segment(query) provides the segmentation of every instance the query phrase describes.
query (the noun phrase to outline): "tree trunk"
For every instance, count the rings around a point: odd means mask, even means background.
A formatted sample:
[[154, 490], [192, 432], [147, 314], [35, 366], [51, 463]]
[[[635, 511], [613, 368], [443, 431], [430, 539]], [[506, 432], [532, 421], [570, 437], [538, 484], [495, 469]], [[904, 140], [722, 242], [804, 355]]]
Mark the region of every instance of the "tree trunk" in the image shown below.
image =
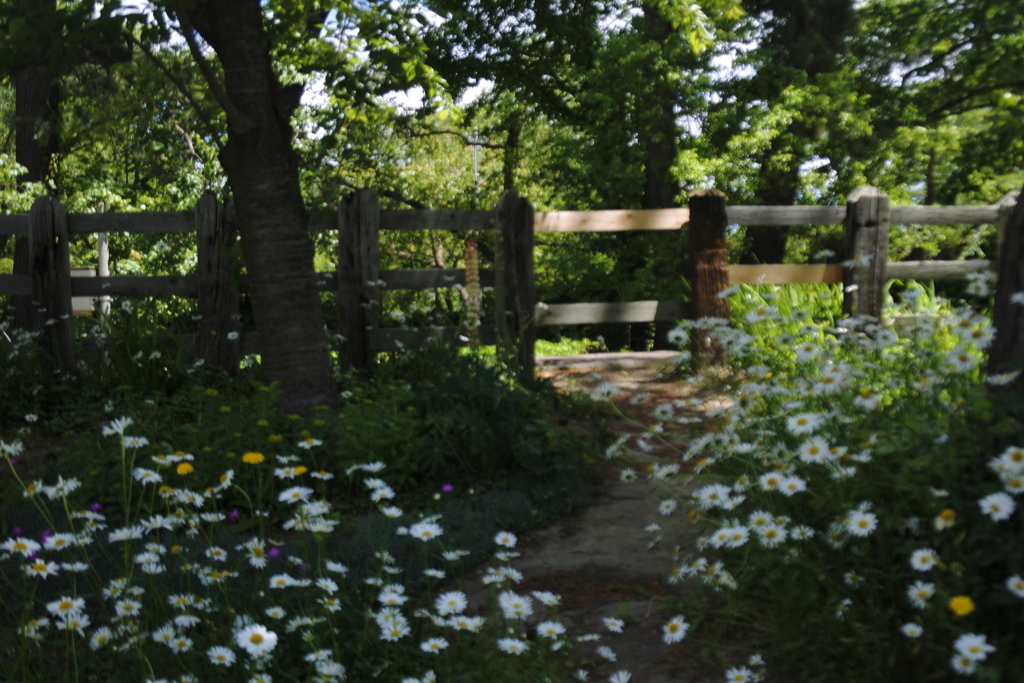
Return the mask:
[[522, 126], [522, 112], [517, 106], [507, 118], [507, 134], [503, 160], [503, 191], [515, 190], [515, 177], [519, 163]]
[[[794, 154], [793, 161], [787, 166], [781, 168], [769, 162], [782, 152], [773, 146], [762, 160], [761, 167], [768, 174], [767, 185], [764, 191], [758, 193], [758, 197], [764, 206], [788, 206], [794, 204], [799, 183], [799, 161]], [[740, 259], [741, 264], [778, 264], [784, 262], [790, 226], [747, 226], [747, 234], [750, 241]]]
[[[51, 161], [57, 152], [60, 120], [59, 109], [60, 103], [59, 82], [56, 72], [46, 61], [46, 44], [40, 44], [23, 57], [25, 62], [14, 72], [15, 100], [15, 135], [16, 161], [27, 170], [18, 180], [23, 183], [45, 181], [49, 178]], [[31, 297], [12, 297], [13, 325], [21, 329], [30, 329], [34, 319]], [[14, 273], [30, 275], [30, 254], [27, 236], [15, 239], [14, 262]], [[22, 0], [26, 12], [34, 15], [32, 4], [41, 0]], [[0, 245], [0, 252], [6, 247], [6, 237], [4, 243]], [[47, 0], [52, 6], [56, 0]]]
[[[260, 339], [263, 374], [268, 382], [277, 382], [282, 391], [282, 406], [289, 412], [308, 413], [316, 406], [336, 403], [321, 304], [313, 267], [314, 248], [308, 232], [308, 218], [300, 191], [298, 160], [293, 148], [290, 116], [299, 103], [300, 89], [283, 87], [273, 71], [263, 25], [263, 10], [259, 0], [207, 0], [186, 13], [196, 30], [216, 52], [223, 69], [223, 91], [218, 97], [227, 114], [228, 140], [220, 155], [233, 193], [242, 252], [249, 279], [254, 316]], [[220, 83], [210, 82], [215, 91]]]
[[[1022, 192], [1004, 228], [998, 256], [998, 276], [993, 311], [993, 324], [997, 331], [989, 352], [988, 373], [993, 374], [1024, 369], [1024, 306], [1014, 301], [1014, 295], [1024, 291], [1024, 192]], [[1024, 380], [1018, 378], [1012, 386], [1018, 389], [1024, 385]]]
[[[679, 131], [676, 121], [675, 105], [678, 95], [677, 90], [653, 61], [644, 66], [648, 83], [642, 116], [644, 122], [639, 131], [643, 146], [644, 184], [644, 209], [670, 208], [675, 206], [676, 183], [672, 174], [672, 167], [677, 156]], [[653, 272], [661, 283], [680, 277], [679, 264], [672, 261], [667, 255], [679, 252], [678, 241], [684, 238], [683, 231], [675, 232], [650, 232], [645, 236], [655, 257]], [[631, 330], [631, 346], [636, 350], [646, 350], [649, 344], [656, 350], [673, 348], [668, 341], [668, 333], [675, 323], [671, 321], [660, 321], [642, 326], [646, 334], [636, 334], [638, 326]], [[644, 39], [663, 45], [670, 39], [673, 30], [672, 25], [662, 14], [657, 4], [644, 4]]]

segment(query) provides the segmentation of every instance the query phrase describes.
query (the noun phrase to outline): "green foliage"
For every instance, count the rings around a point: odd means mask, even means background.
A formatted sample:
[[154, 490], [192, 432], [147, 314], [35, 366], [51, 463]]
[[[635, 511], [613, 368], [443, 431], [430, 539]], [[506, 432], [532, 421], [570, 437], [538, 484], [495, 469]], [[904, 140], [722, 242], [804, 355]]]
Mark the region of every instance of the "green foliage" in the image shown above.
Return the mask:
[[[585, 456], [600, 445], [594, 440], [551, 427], [549, 418], [559, 399], [554, 392], [539, 393], [509, 383], [500, 368], [470, 355], [460, 355], [443, 348], [431, 348], [402, 356], [391, 370], [409, 384], [405, 393], [397, 393], [399, 406], [415, 418], [414, 434], [408, 439], [394, 441], [402, 450], [388, 455], [399, 460], [393, 463], [383, 456], [401, 474], [398, 483], [435, 491], [446, 483], [465, 489], [486, 482], [487, 488], [528, 488], [539, 502], [561, 506], [574, 506], [588, 495], [578, 469]], [[377, 405], [377, 415], [389, 415], [395, 410]], [[385, 432], [393, 429], [381, 424]]]
[[[39, 355], [31, 338], [17, 333], [0, 347], [0, 369], [6, 378], [6, 431], [21, 423], [21, 416], [33, 415], [32, 429], [73, 439], [76, 464], [89, 474], [84, 487], [93, 499], [110, 506], [119, 503], [120, 469], [112, 467], [97, 426], [124, 415], [145, 428], [137, 433], [164, 454], [178, 452], [196, 455], [188, 480], [201, 487], [216, 486], [225, 467], [236, 466], [244, 453], [270, 451], [285, 455], [314, 441], [332, 441], [332, 450], [315, 449], [308, 453], [313, 471], [343, 469], [351, 464], [353, 455], [386, 463], [394, 490], [420, 503], [447, 484], [459, 491], [527, 490], [545, 515], [564, 511], [587, 498], [579, 469], [586, 456], [602, 447], [599, 433], [568, 432], [550, 421], [553, 413], [571, 414], [575, 410], [550, 391], [530, 391], [512, 384], [497, 367], [478, 358], [436, 348], [402, 355], [379, 368], [377, 378], [354, 382], [348, 377], [339, 414], [319, 413], [310, 418], [279, 414], [276, 391], [259, 383], [252, 364], [233, 377], [193, 362], [190, 349], [178, 346], [173, 336], [152, 335], [152, 320], [135, 309], [104, 318], [89, 339], [95, 346], [61, 382], [51, 382], [45, 359]], [[343, 487], [323, 492], [341, 509], [358, 510], [359, 488]], [[249, 493], [270, 502], [277, 491], [273, 477], [263, 477]], [[241, 505], [230, 490], [223, 496], [229, 505]]]

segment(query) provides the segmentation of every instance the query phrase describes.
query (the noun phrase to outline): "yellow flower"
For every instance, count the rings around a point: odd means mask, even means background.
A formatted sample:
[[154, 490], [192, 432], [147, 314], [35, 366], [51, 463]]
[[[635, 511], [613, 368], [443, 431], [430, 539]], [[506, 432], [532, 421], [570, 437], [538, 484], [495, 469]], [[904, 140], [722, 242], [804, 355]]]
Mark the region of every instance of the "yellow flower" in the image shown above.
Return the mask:
[[954, 596], [949, 603], [949, 607], [957, 616], [964, 616], [974, 611], [975, 605], [972, 599], [966, 596]]
[[216, 389], [210, 388], [205, 390], [205, 394], [210, 397], [216, 397], [219, 393]]
[[264, 419], [261, 419], [257, 421], [257, 426], [261, 427], [265, 427], [269, 425], [268, 421]]
[[221, 413], [230, 413], [232, 410], [231, 406], [224, 405], [219, 407], [219, 409]]
[[195, 470], [192, 464], [188, 462], [182, 462], [177, 465], [176, 470], [177, 474], [182, 475], [186, 475], [191, 473]]
[[247, 464], [258, 464], [263, 462], [265, 458], [262, 453], [256, 452], [248, 452], [242, 455], [242, 461]]
[[308, 468], [302, 465], [299, 465], [294, 468], [294, 472], [296, 475], [300, 475], [306, 473], [308, 470]]
[[276, 434], [270, 434], [267, 440], [271, 443], [280, 443], [283, 439], [282, 435]]

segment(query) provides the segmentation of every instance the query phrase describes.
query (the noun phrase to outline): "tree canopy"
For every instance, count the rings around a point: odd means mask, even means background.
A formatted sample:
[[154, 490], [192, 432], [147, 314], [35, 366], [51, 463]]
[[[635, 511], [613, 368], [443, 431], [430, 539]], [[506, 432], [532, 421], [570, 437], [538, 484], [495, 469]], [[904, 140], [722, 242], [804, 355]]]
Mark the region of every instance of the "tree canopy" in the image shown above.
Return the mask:
[[[374, 187], [388, 206], [465, 208], [493, 206], [503, 188], [514, 186], [541, 209], [640, 208], [680, 204], [694, 188], [718, 186], [736, 203], [839, 203], [857, 184], [878, 184], [898, 202], [992, 202], [1023, 183], [1024, 140], [1021, 135], [1024, 16], [1002, 0], [750, 0], [739, 5], [731, 0], [496, 0], [360, 3], [337, 0], [180, 0], [138, 1], [0, 0], [0, 113], [7, 133], [2, 140], [0, 201], [6, 211], [25, 209], [24, 190], [53, 192], [74, 210], [152, 210], [189, 208], [205, 190], [235, 197], [245, 266], [256, 273], [290, 253], [282, 273], [304, 285], [309, 307], [318, 297], [310, 285], [315, 250], [305, 231], [309, 213], [329, 210], [352, 188]], [[588, 290], [573, 296], [668, 298], [686, 284], [661, 276], [676, 247], [634, 237], [574, 236], [544, 240], [538, 257], [563, 283], [540, 291], [547, 297], [567, 296], [565, 281]], [[737, 257], [765, 261], [799, 258], [836, 240], [827, 230], [760, 230], [753, 225], [737, 234]], [[418, 264], [457, 260], [462, 248], [406, 241], [385, 251]], [[984, 252], [984, 243], [948, 230], [925, 239], [927, 255]], [[18, 113], [17, 91], [45, 81], [60, 91], [32, 116]], [[115, 256], [150, 259], [152, 237], [123, 236]], [[15, 147], [30, 141], [45, 159], [45, 172], [27, 175]], [[263, 329], [293, 326], [265, 304], [255, 323]], [[275, 379], [315, 372], [268, 361]], [[316, 319], [292, 332], [306, 339], [324, 336]], [[298, 383], [292, 396], [323, 394], [327, 388]], [[582, 282], [569, 271], [607, 273], [596, 282]], [[276, 200], [268, 204], [265, 182], [280, 188]], [[0, 259], [13, 259], [13, 244], [0, 245]], [[280, 289], [281, 282], [266, 282], [257, 291]]]

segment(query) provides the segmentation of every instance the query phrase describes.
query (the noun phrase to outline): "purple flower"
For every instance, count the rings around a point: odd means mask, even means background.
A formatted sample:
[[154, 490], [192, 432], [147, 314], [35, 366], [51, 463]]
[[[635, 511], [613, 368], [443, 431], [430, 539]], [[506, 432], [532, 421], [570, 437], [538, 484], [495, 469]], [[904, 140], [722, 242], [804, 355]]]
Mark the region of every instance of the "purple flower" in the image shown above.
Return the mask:
[[444, 484], [442, 487], [442, 491], [446, 493], [451, 493], [454, 489], [453, 485], [449, 484]]
[[50, 530], [46, 530], [41, 533], [40, 537], [40, 541], [44, 542], [51, 537], [56, 533]]
[[275, 558], [279, 556], [281, 552], [279, 548], [274, 547], [267, 551], [267, 555], [272, 558]]
[[236, 519], [240, 518], [241, 514], [239, 510], [235, 508], [228, 514], [228, 518], [233, 520]]
[[23, 530], [20, 526], [15, 526], [14, 528], [13, 526], [11, 531], [12, 535], [16, 537], [24, 535], [23, 534]]
[[103, 507], [104, 506], [100, 503], [97, 502], [95, 503], [90, 504], [89, 509], [93, 512], [99, 512]]

